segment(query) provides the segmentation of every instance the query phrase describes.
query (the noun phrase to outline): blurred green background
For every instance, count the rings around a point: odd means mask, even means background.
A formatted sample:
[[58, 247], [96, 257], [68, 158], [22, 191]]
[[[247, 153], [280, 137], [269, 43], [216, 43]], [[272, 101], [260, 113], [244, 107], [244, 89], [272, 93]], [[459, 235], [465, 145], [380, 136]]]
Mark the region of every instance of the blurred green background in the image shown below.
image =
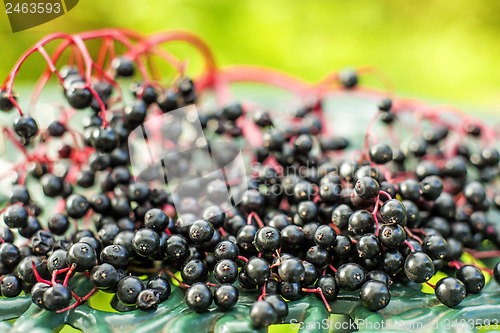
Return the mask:
[[[372, 65], [382, 71], [393, 81], [397, 93], [443, 102], [451, 101], [465, 107], [492, 112], [500, 105], [500, 77], [497, 66], [500, 55], [500, 1], [432, 0], [408, 1], [395, 0], [383, 1], [352, 0], [348, 1], [328, 0], [276, 0], [272, 1], [228, 0], [206, 1], [184, 0], [82, 0], [74, 9], [56, 20], [23, 32], [12, 34], [5, 12], [1, 12], [0, 37], [0, 77], [5, 77], [16, 60], [24, 50], [45, 34], [56, 31], [74, 32], [105, 27], [128, 27], [147, 33], [170, 29], [185, 29], [195, 32], [210, 44], [220, 64], [255, 64], [276, 68], [314, 82], [333, 70], [348, 66]], [[30, 61], [23, 70], [20, 80], [34, 80], [41, 70], [40, 62]]]

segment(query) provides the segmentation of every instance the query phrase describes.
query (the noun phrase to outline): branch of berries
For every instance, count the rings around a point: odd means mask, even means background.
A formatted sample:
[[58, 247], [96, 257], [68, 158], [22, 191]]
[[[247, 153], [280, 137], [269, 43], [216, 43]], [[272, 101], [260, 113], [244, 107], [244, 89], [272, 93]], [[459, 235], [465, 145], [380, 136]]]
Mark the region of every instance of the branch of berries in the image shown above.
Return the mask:
[[[45, 309], [64, 313], [83, 303], [98, 290], [114, 294], [123, 305], [151, 310], [170, 296], [172, 282], [185, 289], [186, 306], [197, 312], [207, 311], [214, 302], [219, 309], [229, 309], [238, 302], [239, 287], [258, 293], [249, 313], [256, 328], [284, 321], [288, 314], [287, 302], [299, 299], [306, 293], [316, 293], [329, 311], [340, 291], [358, 291], [362, 304], [373, 312], [389, 306], [391, 284], [427, 283], [435, 289], [436, 298], [451, 308], [459, 304], [467, 294], [479, 293], [485, 284], [484, 273], [491, 274], [500, 284], [500, 264], [491, 270], [476, 264], [465, 264], [459, 260], [466, 251], [477, 259], [500, 256], [499, 250], [481, 251], [486, 246], [500, 246], [500, 232], [491, 222], [491, 212], [499, 209], [498, 177], [500, 156], [495, 147], [498, 132], [483, 122], [448, 106], [435, 107], [419, 101], [395, 97], [386, 79], [370, 67], [336, 72], [314, 85], [269, 69], [241, 66], [219, 69], [208, 47], [198, 37], [184, 32], [168, 32], [147, 36], [123, 29], [107, 29], [76, 34], [55, 34], [45, 37], [21, 57], [1, 87], [0, 109], [7, 112], [16, 107], [20, 115], [13, 126], [1, 127], [5, 136], [22, 154], [22, 160], [8, 172], [17, 176], [2, 218], [7, 226], [0, 229], [0, 253], [1, 295], [12, 298], [24, 291], [31, 294], [34, 303]], [[203, 191], [202, 201], [185, 196], [181, 209], [192, 213], [179, 215], [167, 185], [134, 177], [130, 169], [129, 133], [149, 120], [201, 100], [213, 89], [218, 100], [213, 110], [198, 115], [205, 135], [239, 141], [253, 161], [254, 172], [240, 203], [232, 208], [216, 200], [233, 184], [215, 179], [190, 190]], [[54, 74], [62, 88], [68, 105], [57, 105], [61, 116], [40, 132], [33, 116], [23, 113], [13, 92], [14, 81], [24, 61], [38, 51], [48, 66], [36, 85], [30, 103], [32, 113], [42, 89]], [[367, 128], [362, 148], [351, 147], [351, 138], [334, 135], [334, 126], [323, 113], [323, 102], [333, 94], [348, 92], [372, 99], [378, 108]], [[304, 105], [289, 117], [251, 101], [232, 102], [230, 84], [234, 82], [261, 82], [291, 91]], [[205, 59], [205, 70], [194, 81], [186, 75], [187, 65], [161, 46], [171, 41], [184, 41], [196, 47]], [[95, 286], [88, 295], [78, 296], [67, 285], [74, 274], [85, 274]], [[39, 223], [47, 203], [35, 203], [30, 194], [40, 190], [31, 183], [39, 180], [45, 198], [59, 198], [55, 208]], [[361, 87], [357, 82], [363, 74], [377, 74], [390, 92]], [[168, 62], [176, 71], [176, 76], [165, 85], [152, 57]], [[158, 139], [166, 150], [173, 147], [181, 131], [177, 129]], [[429, 281], [439, 269], [452, 273], [455, 269], [457, 278], [447, 277], [432, 285]], [[78, 110], [88, 112], [82, 130], [70, 122]], [[139, 80], [129, 85], [133, 101], [125, 103], [121, 86], [131, 78]], [[407, 138], [404, 117], [412, 117], [412, 137], [407, 147], [402, 142]], [[181, 156], [171, 163], [187, 170], [196, 162]], [[85, 43], [94, 39], [102, 42], [94, 58]], [[116, 54], [115, 42], [125, 46], [124, 54]], [[54, 40], [61, 40], [50, 55], [47, 48]], [[68, 64], [57, 68], [66, 51]], [[382, 134], [375, 131], [376, 124], [386, 126]], [[55, 152], [53, 146], [63, 143]]]

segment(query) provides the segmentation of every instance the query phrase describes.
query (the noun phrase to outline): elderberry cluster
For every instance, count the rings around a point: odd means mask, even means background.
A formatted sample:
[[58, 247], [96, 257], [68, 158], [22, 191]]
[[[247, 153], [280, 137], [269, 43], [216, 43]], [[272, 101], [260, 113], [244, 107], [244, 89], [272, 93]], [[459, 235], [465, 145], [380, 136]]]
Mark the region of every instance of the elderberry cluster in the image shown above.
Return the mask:
[[[185, 302], [192, 311], [205, 312], [214, 305], [223, 311], [237, 304], [241, 290], [255, 293], [257, 299], [250, 308], [250, 316], [256, 328], [286, 321], [289, 302], [300, 299], [307, 293], [316, 293], [329, 309], [340, 293], [356, 292], [366, 309], [377, 312], [390, 304], [392, 285], [427, 283], [434, 288], [437, 299], [449, 307], [457, 306], [468, 294], [480, 293], [485, 284], [484, 270], [500, 284], [500, 263], [491, 271], [477, 264], [465, 264], [460, 260], [465, 251], [478, 259], [486, 255], [480, 251], [485, 245], [500, 246], [500, 231], [491, 222], [490, 212], [500, 209], [500, 195], [495, 183], [498, 179], [500, 155], [493, 145], [490, 129], [464, 119], [457, 128], [429, 114], [423, 116], [430, 123], [416, 134], [407, 145], [395, 139], [388, 143], [378, 142], [369, 127], [363, 148], [352, 146], [352, 138], [328, 135], [322, 116], [322, 100], [302, 106], [286, 124], [264, 109], [232, 102], [199, 115], [204, 134], [228, 138], [242, 138], [243, 145], [259, 137], [262, 142], [252, 150], [252, 174], [240, 202], [232, 208], [211, 200], [227, 190], [227, 184], [216, 179], [200, 185], [206, 193], [202, 200], [184, 197], [182, 210], [193, 213], [178, 215], [167, 185], [135, 179], [131, 173], [127, 140], [130, 133], [148, 119], [196, 102], [200, 93], [192, 80], [184, 76], [168, 87], [141, 82], [131, 84], [129, 93], [134, 100], [126, 103], [116, 98], [116, 85], [102, 78], [89, 84], [77, 67], [66, 66], [60, 70], [64, 93], [71, 110], [86, 110], [82, 136], [84, 148], [61, 139], [78, 134], [63, 116], [40, 131], [35, 120], [29, 115], [21, 115], [13, 126], [23, 145], [36, 144], [34, 153], [25, 155], [32, 170], [15, 169], [16, 177], [3, 218], [6, 226], [0, 229], [0, 254], [1, 294], [6, 297], [16, 297], [23, 291], [31, 294], [33, 302], [41, 308], [62, 312], [81, 304], [98, 290], [116, 295], [121, 310], [153, 309], [170, 297], [172, 282], [185, 290]], [[380, 97], [376, 117], [391, 132], [399, 125], [398, 117], [410, 106]], [[135, 77], [136, 63], [125, 55], [111, 60], [113, 79]], [[87, 276], [95, 288], [87, 295], [76, 295], [69, 286], [75, 273]], [[343, 71], [336, 77], [343, 90], [357, 89], [359, 79], [355, 71]], [[37, 154], [35, 149], [55, 142], [61, 143], [56, 161]], [[58, 200], [54, 208], [32, 199], [33, 190]], [[13, 108], [15, 100], [1, 89], [0, 110], [7, 111]], [[428, 282], [439, 270], [455, 276], [443, 278], [433, 285]], [[195, 161], [188, 159], [170, 161], [187, 170]], [[114, 111], [108, 123], [102, 116], [103, 109]]]

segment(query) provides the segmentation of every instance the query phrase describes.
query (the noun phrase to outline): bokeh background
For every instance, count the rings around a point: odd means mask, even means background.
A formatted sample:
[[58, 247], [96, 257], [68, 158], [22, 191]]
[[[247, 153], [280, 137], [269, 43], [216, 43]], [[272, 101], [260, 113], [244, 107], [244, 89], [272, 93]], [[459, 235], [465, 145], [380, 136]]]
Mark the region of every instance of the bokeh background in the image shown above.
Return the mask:
[[[53, 21], [26, 31], [12, 34], [6, 14], [2, 11], [0, 29], [0, 77], [4, 78], [22, 52], [45, 34], [56, 31], [74, 32], [105, 27], [128, 27], [147, 33], [170, 29], [183, 29], [195, 32], [210, 44], [220, 64], [253, 64], [273, 67], [314, 82], [333, 70], [348, 66], [371, 65], [381, 70], [393, 81], [397, 93], [438, 102], [451, 102], [478, 112], [497, 112], [500, 107], [500, 77], [497, 66], [500, 56], [500, 1], [440, 0], [402, 1], [398, 0], [377, 1], [361, 0], [342, 1], [338, 0], [275, 0], [271, 1], [251, 0], [226, 0], [206, 1], [184, 0], [82, 0], [73, 10]], [[41, 72], [41, 62], [29, 61], [19, 79], [28, 82]], [[189, 58], [191, 50], [182, 50]]]

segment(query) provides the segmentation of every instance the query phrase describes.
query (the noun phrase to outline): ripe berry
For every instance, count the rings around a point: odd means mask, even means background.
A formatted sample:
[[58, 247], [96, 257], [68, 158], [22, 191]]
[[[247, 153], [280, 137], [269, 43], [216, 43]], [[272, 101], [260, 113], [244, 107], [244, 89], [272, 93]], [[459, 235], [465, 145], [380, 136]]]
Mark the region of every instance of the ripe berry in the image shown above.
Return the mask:
[[1, 281], [0, 285], [1, 295], [8, 298], [16, 297], [21, 293], [22, 289], [22, 282], [18, 277], [17, 275], [9, 274], [5, 275], [4, 275]]
[[358, 290], [364, 283], [366, 279], [365, 271], [360, 265], [353, 263], [348, 263], [339, 267], [335, 275], [335, 279], [338, 286], [342, 289], [347, 291], [351, 291]]
[[18, 204], [10, 205], [6, 210], [3, 218], [6, 225], [10, 228], [22, 228], [27, 227], [29, 214], [24, 207]]
[[31, 116], [27, 115], [24, 115], [17, 118], [14, 123], [14, 129], [15, 133], [21, 137], [23, 143], [29, 143], [31, 138], [37, 135], [38, 131], [38, 126], [35, 120]]
[[376, 281], [366, 281], [361, 288], [359, 293], [362, 304], [371, 311], [376, 311], [380, 310], [384, 308], [389, 304], [390, 300], [390, 292], [386, 284]]
[[72, 299], [72, 295], [69, 288], [57, 283], [52, 286], [45, 291], [43, 295], [43, 304], [47, 309], [52, 311], [57, 310], [61, 310], [69, 306]]
[[451, 308], [459, 304], [465, 298], [466, 294], [466, 288], [464, 284], [459, 280], [455, 278], [451, 277], [447, 277], [438, 281], [435, 287], [435, 294], [438, 300], [445, 305]]
[[277, 229], [273, 227], [266, 226], [259, 229], [255, 235], [253, 243], [256, 249], [260, 252], [264, 254], [273, 252], [279, 248], [281, 244], [281, 234]]
[[369, 272], [366, 276], [366, 281], [375, 281], [384, 283], [385, 285], [389, 287], [392, 285], [392, 281], [388, 274], [383, 271], [379, 270], [374, 270]]
[[380, 209], [380, 213], [382, 218], [384, 222], [394, 224], [392, 223], [402, 224], [406, 217], [406, 210], [403, 204], [399, 200], [395, 199], [392, 199], [385, 202]]
[[117, 286], [116, 295], [119, 301], [126, 305], [133, 305], [136, 303], [137, 297], [141, 291], [145, 289], [143, 281], [138, 278], [134, 276], [125, 276], [118, 282]]
[[77, 242], [72, 245], [67, 252], [67, 256], [66, 261], [69, 266], [76, 264], [75, 270], [78, 272], [83, 272], [93, 268], [96, 263], [96, 253], [95, 249], [88, 244], [81, 242]]
[[442, 259], [446, 255], [447, 249], [447, 244], [445, 240], [441, 237], [436, 235], [431, 235], [433, 236], [427, 236], [423, 241], [423, 247], [424, 251], [430, 258], [435, 259]]
[[40, 256], [42, 255], [46, 255], [53, 247], [55, 243], [55, 241], [54, 237], [51, 232], [46, 231], [42, 230], [38, 230], [32, 238], [32, 245], [33, 253]]
[[480, 292], [484, 288], [485, 284], [485, 278], [483, 274], [480, 269], [474, 266], [470, 265], [465, 265], [459, 269], [456, 274], [456, 278], [462, 282], [465, 286], [466, 290], [468, 294], [476, 294]]
[[327, 301], [334, 301], [337, 297], [339, 290], [335, 278], [329, 274], [328, 274], [321, 276], [316, 283], [316, 287], [321, 289]]
[[358, 241], [356, 245], [359, 257], [368, 259], [377, 256], [380, 252], [381, 249], [380, 244], [378, 237], [373, 234], [364, 234]]
[[385, 247], [390, 248], [397, 248], [406, 238], [406, 233], [401, 225], [395, 224], [388, 225], [384, 225], [381, 230], [379, 237], [380, 241]]
[[185, 301], [187, 306], [192, 310], [198, 312], [203, 312], [207, 311], [211, 304], [213, 299], [212, 294], [208, 286], [203, 283], [198, 282], [194, 284], [189, 288], [187, 290], [185, 296]]
[[271, 325], [277, 320], [278, 316], [276, 311], [270, 303], [266, 301], [262, 300], [261, 301], [257, 301], [251, 306], [250, 313], [250, 317], [252, 321], [253, 326], [257, 328], [265, 328]]
[[198, 259], [192, 259], [187, 262], [181, 269], [181, 274], [183, 281], [187, 284], [192, 284], [196, 282], [202, 282], [206, 281], [208, 274], [208, 269], [205, 263]]
[[225, 259], [227, 259], [235, 261], [237, 260], [239, 254], [239, 250], [236, 244], [230, 241], [223, 241], [219, 243], [216, 246], [214, 251], [215, 259], [219, 261]]
[[334, 229], [328, 225], [320, 225], [316, 230], [314, 236], [314, 241], [317, 245], [326, 249], [332, 247], [336, 239], [337, 235], [335, 229]]
[[356, 72], [350, 69], [345, 69], [339, 72], [339, 79], [342, 85], [347, 89], [351, 89], [355, 87], [358, 83], [358, 78]]
[[159, 292], [159, 301], [160, 303], [168, 299], [171, 293], [171, 286], [168, 280], [160, 276], [158, 276], [153, 278], [148, 282], [147, 287], [149, 289], [153, 289]]
[[67, 262], [66, 264], [67, 251], [63, 249], [57, 249], [52, 252], [47, 261], [47, 267], [51, 275], [54, 271], [68, 267]]
[[353, 212], [351, 208], [347, 205], [345, 204], [341, 204], [335, 208], [332, 212], [331, 221], [340, 229], [345, 229], [348, 225], [349, 220]]
[[0, 245], [0, 260], [1, 264], [2, 264], [9, 267], [9, 266], [13, 266], [17, 264], [21, 259], [21, 254], [17, 246], [13, 244], [5, 242], [1, 244]]
[[223, 309], [229, 309], [233, 307], [237, 303], [239, 295], [239, 292], [237, 288], [230, 284], [224, 284], [218, 287], [214, 293], [214, 301], [218, 308]]
[[91, 92], [88, 88], [82, 87], [81, 88], [80, 83], [76, 82], [74, 84], [70, 85], [69, 89], [66, 91], [66, 95], [68, 102], [74, 109], [81, 110], [87, 108], [91, 105], [93, 96]]
[[105, 263], [93, 267], [90, 273], [90, 280], [94, 285], [100, 289], [104, 289], [113, 288], [117, 285], [119, 277], [117, 271], [112, 265]]
[[372, 199], [376, 198], [379, 194], [380, 187], [379, 186], [378, 182], [374, 179], [370, 177], [363, 177], [359, 179], [358, 179], [356, 183], [354, 188], [355, 192], [361, 199], [366, 200]]
[[89, 209], [89, 204], [86, 198], [81, 195], [75, 194], [73, 194], [67, 198], [66, 203], [66, 211], [69, 217], [76, 219], [83, 218], [81, 217], [85, 216]]
[[404, 267], [404, 271], [407, 277], [412, 281], [416, 283], [422, 283], [429, 280], [434, 274], [435, 270], [433, 262], [429, 256], [422, 252], [413, 252], [408, 255], [405, 261]]
[[159, 248], [160, 243], [160, 239], [158, 235], [154, 230], [147, 228], [143, 228], [136, 231], [132, 240], [132, 246], [135, 252], [141, 256], [149, 256], [155, 253]]
[[43, 300], [43, 296], [46, 290], [50, 288], [51, 287], [47, 284], [42, 282], [38, 282], [32, 287], [31, 292], [31, 298], [33, 303], [41, 308], [45, 308], [45, 305]]
[[264, 297], [264, 301], [268, 302], [272, 306], [276, 313], [277, 317], [276, 322], [279, 323], [284, 323], [285, 320], [288, 315], [288, 306], [287, 302], [285, 302], [281, 296], [277, 295], [269, 295], [269, 294]]
[[244, 269], [247, 274], [249, 279], [255, 284], [260, 285], [264, 283], [269, 279], [270, 271], [269, 264], [265, 260], [261, 258], [254, 257], [249, 259], [249, 261], [245, 264]]
[[381, 111], [389, 112], [391, 110], [392, 104], [392, 100], [389, 98], [383, 98], [378, 104], [378, 109]]
[[189, 238], [196, 244], [202, 244], [206, 242], [210, 241], [214, 234], [214, 230], [213, 226], [210, 222], [203, 220], [197, 220], [190, 226], [189, 231]]
[[283, 281], [295, 283], [300, 282], [304, 279], [305, 275], [305, 270], [304, 266], [300, 260], [296, 258], [291, 258], [285, 260], [281, 262], [278, 267], [278, 273]]
[[358, 210], [353, 213], [349, 218], [348, 227], [350, 231], [357, 235], [362, 235], [368, 233], [373, 232], [374, 226], [374, 222], [371, 213], [365, 210]]
[[116, 76], [121, 77], [130, 77], [134, 75], [135, 68], [133, 62], [128, 58], [124, 56], [121, 57], [113, 59], [112, 64], [112, 68], [115, 70]]
[[374, 144], [370, 149], [370, 153], [369, 151], [371, 161], [377, 164], [385, 164], [389, 162], [393, 159], [393, 154], [392, 150], [388, 145], [381, 143], [376, 143], [378, 144]]

